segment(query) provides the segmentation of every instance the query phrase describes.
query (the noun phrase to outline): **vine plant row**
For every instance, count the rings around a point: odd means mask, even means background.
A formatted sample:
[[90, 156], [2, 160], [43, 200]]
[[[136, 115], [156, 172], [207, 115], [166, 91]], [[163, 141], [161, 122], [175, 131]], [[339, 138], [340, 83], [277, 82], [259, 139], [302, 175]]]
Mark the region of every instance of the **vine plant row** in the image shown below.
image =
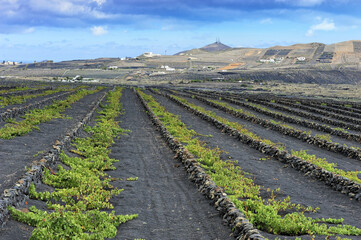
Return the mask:
[[[261, 187], [255, 184], [251, 178], [247, 177], [241, 168], [233, 161], [220, 159], [221, 149], [217, 148], [209, 148], [206, 143], [199, 140], [198, 133], [193, 130], [188, 128], [177, 116], [169, 112], [162, 106], [151, 96], [139, 90], [136, 90], [147, 103], [150, 108], [176, 140], [182, 143], [187, 150], [195, 156], [200, 164], [207, 172], [216, 185], [224, 189], [240, 211], [242, 211], [252, 224], [261, 230], [274, 234], [295, 236], [305, 234], [330, 236], [335, 234], [350, 235], [361, 235], [361, 229], [348, 225], [342, 225], [343, 219], [319, 219], [305, 216], [305, 212], [316, 212], [318, 208], [307, 207], [292, 203], [289, 196], [280, 200], [276, 200], [276, 196], [279, 189], [273, 190], [270, 198], [262, 198], [260, 193]], [[324, 223], [335, 224], [334, 226], [328, 226]], [[288, 213], [282, 214], [287, 209]]]
[[67, 108], [68, 108], [74, 103], [78, 101], [84, 97], [89, 94], [94, 94], [104, 88], [99, 87], [94, 90], [90, 90], [82, 89], [77, 91], [76, 93], [69, 96], [64, 100], [60, 100], [56, 101], [52, 104], [41, 109], [34, 109], [30, 111], [23, 116], [24, 120], [20, 121], [17, 121], [13, 119], [7, 119], [8, 124], [1, 128], [0, 129], [0, 138], [5, 139], [12, 139], [17, 136], [21, 136], [26, 134], [30, 132], [34, 129], [40, 129], [36, 126], [43, 122], [47, 122], [55, 118], [65, 118], [61, 113]]
[[72, 142], [75, 149], [71, 151], [79, 156], [77, 157], [72, 157], [62, 152], [60, 156], [61, 162], [71, 168], [67, 170], [59, 164], [57, 173], [47, 169], [43, 173], [43, 183], [54, 187], [56, 189], [51, 192], [37, 192], [33, 184], [29, 190], [31, 198], [46, 201], [49, 211], [42, 211], [33, 206], [29, 208], [30, 212], [23, 212], [11, 207], [8, 209], [14, 218], [20, 221], [36, 227], [33, 232], [31, 239], [94, 239], [115, 238], [117, 231], [116, 227], [121, 224], [137, 217], [137, 214], [127, 215], [117, 215], [113, 212], [103, 211], [104, 210], [113, 208], [110, 200], [112, 196], [120, 194], [123, 190], [115, 188], [111, 185], [112, 178], [103, 171], [116, 169], [112, 164], [117, 161], [109, 157], [111, 144], [114, 143], [112, 139], [127, 131], [119, 127], [114, 118], [122, 112], [122, 106], [119, 102], [122, 89], [118, 88], [113, 92], [109, 92], [107, 96], [107, 105], [103, 106], [96, 120], [96, 125], [92, 127], [88, 126], [83, 129], [90, 136], [82, 138], [77, 138]]

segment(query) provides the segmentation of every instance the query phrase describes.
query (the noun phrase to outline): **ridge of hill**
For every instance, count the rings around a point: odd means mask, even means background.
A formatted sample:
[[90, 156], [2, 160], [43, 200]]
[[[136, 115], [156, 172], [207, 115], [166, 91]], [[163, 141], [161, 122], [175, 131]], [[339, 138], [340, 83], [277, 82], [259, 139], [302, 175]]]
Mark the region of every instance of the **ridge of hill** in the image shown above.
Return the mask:
[[217, 41], [213, 43], [205, 46], [199, 49], [209, 52], [213, 52], [227, 50], [232, 48], [224, 44], [219, 41]]
[[218, 41], [200, 48], [190, 50], [181, 52], [175, 55], [173, 61], [177, 61], [183, 55], [182, 62], [192, 60], [193, 62], [206, 64], [215, 66], [222, 70], [231, 70], [257, 68], [320, 68], [329, 67], [333, 69], [346, 68], [361, 70], [361, 40], [351, 40], [349, 41], [341, 42], [328, 45], [316, 42], [303, 44], [296, 44], [288, 46], [275, 46], [267, 48], [232, 48]]
[[218, 41], [202, 47], [181, 52], [175, 55], [166, 55], [154, 54], [154, 56], [131, 58], [105, 58], [82, 60], [65, 61], [56, 63], [50, 62], [44, 62], [15, 66], [16, 67], [28, 69], [37, 68], [62, 69], [105, 69], [109, 68], [132, 69], [136, 70], [143, 69], [146, 71], [163, 71], [167, 65], [167, 74], [174, 70], [191, 71], [222, 71], [224, 72], [250, 69], [259, 70], [292, 69], [301, 69], [340, 70], [344, 69], [357, 70], [361, 70], [361, 40], [351, 40], [327, 45], [322, 43], [315, 42], [311, 43], [297, 44], [286, 46], [275, 46], [267, 48], [232, 48]]

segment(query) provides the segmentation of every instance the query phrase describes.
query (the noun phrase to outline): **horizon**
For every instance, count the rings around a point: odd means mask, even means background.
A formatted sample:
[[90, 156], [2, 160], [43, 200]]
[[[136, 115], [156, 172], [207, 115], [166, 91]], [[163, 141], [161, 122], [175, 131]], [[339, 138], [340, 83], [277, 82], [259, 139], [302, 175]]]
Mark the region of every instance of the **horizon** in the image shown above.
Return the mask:
[[361, 6], [361, 2], [354, 0], [272, 0], [265, 3], [261, 0], [243, 1], [228, 0], [221, 3], [213, 0], [205, 1], [186, 1], [166, 0], [156, 2], [148, 0], [62, 0], [0, 0], [0, 12], [3, 17], [0, 27], [0, 61], [19, 61], [30, 63], [35, 61], [52, 60], [56, 62], [81, 59], [136, 57], [145, 52], [152, 52], [161, 54], [172, 55], [178, 52], [202, 47], [213, 42], [219, 38], [222, 43], [234, 48], [242, 47], [261, 48], [266, 48], [278, 45], [285, 46], [296, 44], [306, 44], [314, 42], [329, 44], [352, 40], [361, 40], [361, 18], [358, 13]]

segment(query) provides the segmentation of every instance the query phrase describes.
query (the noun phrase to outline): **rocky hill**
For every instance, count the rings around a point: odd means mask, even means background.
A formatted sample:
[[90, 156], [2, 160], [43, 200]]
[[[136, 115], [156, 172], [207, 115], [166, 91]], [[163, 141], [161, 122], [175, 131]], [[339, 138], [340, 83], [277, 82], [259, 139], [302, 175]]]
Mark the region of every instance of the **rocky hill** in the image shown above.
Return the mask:
[[208, 52], [212, 53], [213, 52], [217, 52], [232, 49], [231, 47], [224, 44], [219, 41], [215, 41], [217, 42], [212, 43], [200, 48], [189, 50], [187, 50], [180, 52], [174, 55], [188, 55], [200, 53], [204, 52]]
[[216, 42], [208, 45], [207, 45], [199, 49], [206, 51], [207, 52], [214, 52], [226, 50], [230, 49], [232, 48], [224, 44], [219, 41]]
[[258, 48], [232, 48], [219, 42], [216, 42], [200, 48], [181, 52], [174, 57], [173, 61], [185, 62], [191, 59], [194, 65], [208, 65], [217, 67], [221, 70], [260, 69], [289, 68], [321, 68], [338, 69], [348, 69], [361, 70], [361, 40], [354, 40], [327, 45], [320, 43], [297, 44], [289, 46], [276, 46], [264, 49]]

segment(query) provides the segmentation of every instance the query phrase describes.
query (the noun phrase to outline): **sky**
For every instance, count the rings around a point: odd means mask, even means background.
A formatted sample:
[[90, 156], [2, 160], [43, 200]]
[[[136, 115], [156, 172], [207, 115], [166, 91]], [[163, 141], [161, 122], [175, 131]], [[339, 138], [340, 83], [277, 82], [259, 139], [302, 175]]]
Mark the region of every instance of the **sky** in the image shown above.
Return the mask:
[[89, 59], [103, 57], [134, 57], [146, 52], [151, 52], [170, 55], [185, 50], [201, 47], [214, 42], [219, 38], [221, 42], [232, 47], [252, 47], [263, 48], [279, 45], [285, 46], [300, 43], [320, 42], [327, 44], [351, 40], [361, 40], [361, 0], [355, 0], [0, 0], [0, 60], [31, 62], [35, 61], [50, 60], [58, 61], [80, 59]]

